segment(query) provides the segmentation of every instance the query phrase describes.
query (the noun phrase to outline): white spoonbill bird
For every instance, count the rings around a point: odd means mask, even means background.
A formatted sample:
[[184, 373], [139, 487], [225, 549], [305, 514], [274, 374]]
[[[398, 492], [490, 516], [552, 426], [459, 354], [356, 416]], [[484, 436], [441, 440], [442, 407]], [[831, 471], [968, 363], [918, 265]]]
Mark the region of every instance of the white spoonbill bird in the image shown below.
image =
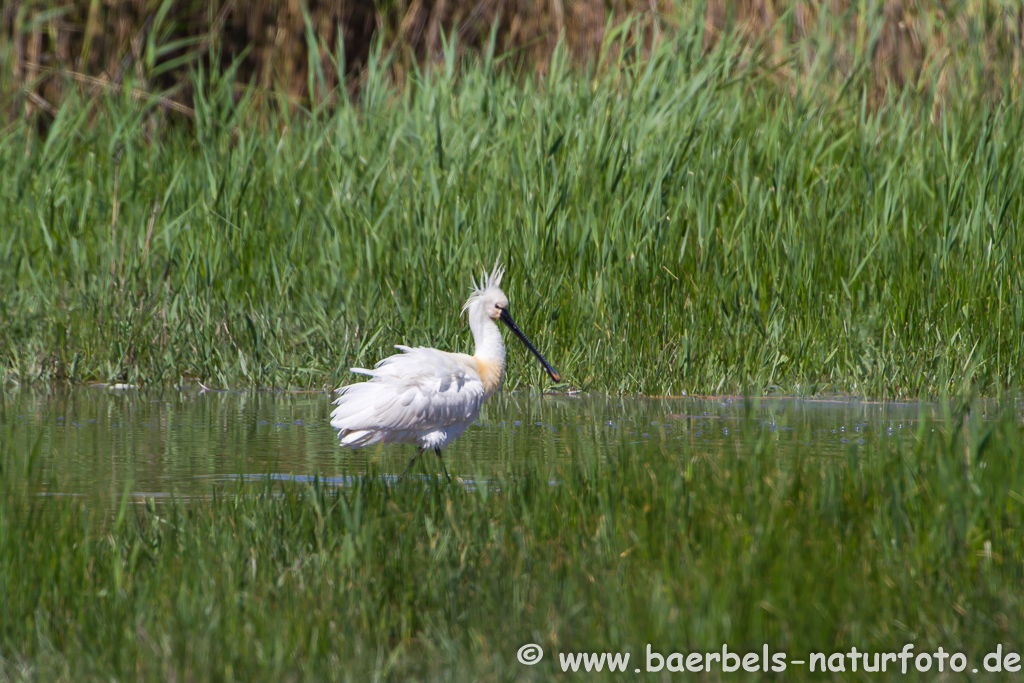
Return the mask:
[[[538, 359], [553, 380], [560, 381], [560, 376], [515, 323], [508, 310], [508, 298], [499, 287], [504, 271], [497, 263], [490, 274], [484, 274], [480, 285], [473, 281], [473, 292], [464, 306], [475, 343], [475, 355], [448, 352], [426, 347], [395, 346], [402, 352], [379, 361], [373, 369], [351, 368], [351, 372], [369, 375], [371, 380], [339, 387], [336, 407], [331, 414], [331, 425], [339, 430], [340, 444], [356, 448], [377, 443], [414, 443], [419, 446], [402, 477], [424, 450], [433, 449], [440, 460], [442, 449], [458, 438], [477, 417], [483, 402], [499, 388], [505, 371], [506, 352], [496, 320], [503, 321]], [[441, 459], [446, 477], [451, 479]]]

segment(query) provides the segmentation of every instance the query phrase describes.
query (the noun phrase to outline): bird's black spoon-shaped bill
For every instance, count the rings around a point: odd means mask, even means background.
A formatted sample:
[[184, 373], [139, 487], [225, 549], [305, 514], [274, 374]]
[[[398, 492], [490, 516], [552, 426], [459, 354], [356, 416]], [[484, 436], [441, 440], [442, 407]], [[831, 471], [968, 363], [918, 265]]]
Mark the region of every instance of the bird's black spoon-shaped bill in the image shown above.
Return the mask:
[[560, 375], [544, 357], [528, 338], [518, 327], [512, 318], [507, 308], [501, 309], [500, 318], [521, 340], [532, 353], [536, 356], [552, 379], [557, 382], [560, 381]]

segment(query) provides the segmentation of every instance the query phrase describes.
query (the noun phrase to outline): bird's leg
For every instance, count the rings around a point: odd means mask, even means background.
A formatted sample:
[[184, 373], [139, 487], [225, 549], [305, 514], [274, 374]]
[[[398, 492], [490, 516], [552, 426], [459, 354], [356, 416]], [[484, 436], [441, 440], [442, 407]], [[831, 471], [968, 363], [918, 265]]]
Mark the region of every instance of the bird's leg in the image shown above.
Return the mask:
[[403, 479], [419, 455], [425, 450], [423, 447], [419, 447], [414, 455], [405, 469], [398, 478], [399, 480]]
[[448, 472], [442, 456], [441, 448], [435, 448], [434, 450], [442, 465], [445, 474], [449, 484], [451, 483], [451, 478]]

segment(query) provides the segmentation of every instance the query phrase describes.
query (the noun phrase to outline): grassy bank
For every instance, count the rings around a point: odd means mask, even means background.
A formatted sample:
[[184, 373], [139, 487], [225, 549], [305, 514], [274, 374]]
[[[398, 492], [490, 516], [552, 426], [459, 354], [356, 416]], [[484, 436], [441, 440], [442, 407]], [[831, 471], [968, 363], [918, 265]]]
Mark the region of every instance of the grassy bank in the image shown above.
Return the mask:
[[[705, 52], [701, 26], [659, 42], [648, 59], [622, 48], [589, 72], [579, 73], [557, 52], [544, 78], [523, 80], [483, 59], [460, 63], [451, 49], [436, 68], [393, 86], [384, 56], [372, 61], [358, 100], [311, 112], [268, 112], [251, 91], [239, 100], [233, 73], [196, 75], [195, 119], [188, 123], [162, 118], [160, 101], [115, 94], [86, 101], [70, 95], [42, 137], [22, 122], [5, 128], [0, 139], [0, 207], [0, 363], [5, 381], [92, 380], [168, 384], [194, 378], [216, 386], [318, 387], [342, 382], [350, 366], [371, 363], [400, 342], [470, 350], [468, 331], [458, 314], [471, 278], [500, 257], [508, 266], [506, 284], [516, 318], [574, 388], [612, 392], [847, 392], [878, 397], [919, 396], [969, 389], [990, 393], [1019, 384], [1024, 350], [1024, 235], [1024, 106], [1010, 88], [1001, 98], [967, 97], [936, 110], [933, 93], [908, 91], [868, 108], [863, 68], [839, 87], [778, 84], [776, 62], [724, 40]], [[542, 385], [541, 369], [519, 348], [512, 352], [509, 384]]]
[[[6, 598], [0, 630], [0, 680], [550, 680], [558, 671], [558, 651], [628, 651], [641, 668], [646, 644], [663, 653], [711, 650], [761, 653], [763, 644], [795, 661], [812, 652], [899, 652], [908, 642], [921, 652], [963, 652], [972, 668], [1000, 642], [1004, 650], [1020, 652], [1024, 459], [1019, 418], [1010, 407], [992, 422], [978, 407], [907, 427], [914, 435], [897, 439], [881, 434], [828, 458], [801, 444], [805, 436], [730, 422], [748, 436], [743, 446], [710, 453], [700, 440], [636, 439], [596, 421], [518, 455], [488, 486], [448, 489], [413, 480], [397, 486], [366, 478], [351, 488], [280, 483], [223, 488], [213, 497], [143, 506], [40, 496], [39, 453], [3, 448], [0, 482], [0, 591]], [[532, 669], [517, 663], [516, 652], [525, 642], [543, 645], [546, 657]], [[786, 678], [820, 680], [825, 674], [790, 664]], [[907, 678], [935, 680], [933, 672]]]

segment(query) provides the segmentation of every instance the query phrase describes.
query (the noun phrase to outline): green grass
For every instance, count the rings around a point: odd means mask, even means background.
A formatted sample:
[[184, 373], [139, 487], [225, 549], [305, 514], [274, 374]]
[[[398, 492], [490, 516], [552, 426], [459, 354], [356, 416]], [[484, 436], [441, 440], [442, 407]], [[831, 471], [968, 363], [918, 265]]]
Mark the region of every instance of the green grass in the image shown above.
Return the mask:
[[[710, 452], [697, 440], [636, 439], [596, 423], [545, 442], [499, 469], [490, 487], [448, 488], [409, 481], [394, 487], [366, 478], [352, 488], [280, 483], [221, 488], [214, 497], [139, 506], [125, 500], [111, 507], [84, 499], [41, 497], [40, 453], [4, 448], [0, 458], [0, 593], [5, 600], [0, 632], [0, 680], [549, 680], [558, 673], [556, 651], [630, 651], [637, 666], [647, 644], [663, 653], [707, 650], [760, 651], [764, 643], [794, 659], [811, 652], [891, 652], [913, 642], [916, 652], [963, 652], [973, 667], [1000, 642], [1005, 651], [1022, 651], [1020, 583], [1024, 580], [1024, 447], [1018, 413], [952, 408], [944, 419], [919, 421], [906, 439], [878, 437], [825, 458], [802, 442], [747, 422], [743, 444]], [[530, 641], [545, 647], [545, 660], [530, 670], [514, 661], [518, 647]], [[820, 681], [824, 675], [791, 665], [786, 677]]]
[[[574, 388], [613, 393], [849, 393], [877, 397], [925, 396], [972, 390], [994, 395], [1021, 382], [1024, 313], [1024, 105], [1012, 89], [1000, 97], [967, 96], [938, 108], [930, 90], [906, 91], [876, 107], [867, 105], [862, 67], [839, 89], [779, 83], [772, 64], [726, 40], [704, 54], [697, 29], [662, 39], [643, 61], [630, 49], [608, 51], [600, 66], [579, 74], [557, 53], [544, 77], [520, 78], [485, 58], [458, 63], [451, 49], [435, 67], [394, 86], [379, 55], [372, 61], [359, 97], [303, 114], [275, 113], [234, 90], [232, 74], [196, 74], [196, 118], [184, 121], [159, 110], [159, 104], [110, 95], [86, 102], [69, 97], [43, 133], [20, 122], [0, 132], [0, 367], [6, 381], [126, 381], [158, 385], [193, 379], [220, 386], [320, 387], [344, 382], [349, 366], [372, 363], [399, 342], [468, 351], [472, 343], [459, 313], [471, 278], [500, 258], [509, 266], [506, 285], [517, 320]], [[522, 349], [515, 349], [507, 384], [542, 385], [543, 372]]]

